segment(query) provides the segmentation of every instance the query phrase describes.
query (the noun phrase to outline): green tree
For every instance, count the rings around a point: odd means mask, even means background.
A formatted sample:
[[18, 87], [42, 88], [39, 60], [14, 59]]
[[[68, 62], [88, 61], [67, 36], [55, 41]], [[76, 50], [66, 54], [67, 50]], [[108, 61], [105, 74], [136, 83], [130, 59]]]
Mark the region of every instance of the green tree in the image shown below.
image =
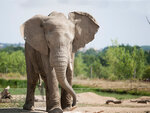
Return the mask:
[[112, 75], [115, 76], [119, 79], [125, 79], [134, 78], [132, 77], [140, 79], [142, 76], [144, 70], [145, 64], [145, 58], [144, 51], [141, 49], [137, 49], [135, 46], [132, 51], [133, 52], [131, 52], [124, 47], [120, 47], [116, 44], [111, 47], [110, 46], [106, 52], [105, 59], [107, 60], [109, 67], [110, 72], [114, 74]]
[[146, 57], [146, 62], [149, 66], [150, 64], [150, 49], [149, 51], [145, 51]]
[[[85, 75], [88, 77], [95, 77], [108, 79], [112, 80], [123, 79], [128, 79], [132, 78], [141, 79], [143, 74], [147, 59], [148, 59], [148, 53], [145, 55], [144, 51], [139, 46], [135, 46], [133, 47], [129, 45], [119, 45], [117, 41], [115, 40], [116, 41], [112, 41], [112, 46], [104, 48], [105, 49], [101, 51], [97, 51], [93, 49], [88, 49], [87, 51], [83, 52], [81, 51], [77, 52], [75, 62], [75, 75]], [[92, 69], [92, 74], [91, 72]]]
[[17, 51], [15, 52], [14, 52], [9, 55], [8, 68], [8, 72], [17, 72], [21, 74], [25, 74], [26, 70], [25, 69], [25, 60], [24, 53], [21, 51]]
[[6, 52], [10, 54], [11, 53], [16, 51], [20, 51], [19, 50], [23, 52], [24, 54], [24, 48], [22, 47], [17, 46], [19, 47], [15, 47], [11, 45], [12, 46], [8, 46], [4, 48], [2, 48], [1, 47], [0, 52]]
[[74, 72], [75, 76], [84, 75], [86, 74], [85, 69], [86, 71], [86, 66], [83, 62], [82, 56], [83, 55], [79, 54], [75, 57], [74, 68]]
[[19, 51], [12, 52], [10, 53], [2, 51], [4, 52], [0, 52], [0, 72], [3, 73], [11, 73], [9, 72], [24, 74], [26, 73], [25, 64], [25, 57], [23, 52], [19, 50]]
[[0, 52], [0, 72], [3, 73], [7, 73], [8, 59], [9, 54], [6, 52]]
[[150, 66], [148, 66], [145, 70], [143, 74], [143, 75], [142, 79], [146, 79], [145, 80], [147, 79], [150, 80]]
[[146, 65], [145, 67], [146, 61], [145, 53], [144, 53], [143, 49], [139, 48], [141, 49], [137, 49], [135, 46], [134, 49], [133, 54], [135, 51], [135, 56], [133, 58], [135, 62], [136, 60], [136, 63], [134, 71], [134, 78], [136, 78], [141, 79], [144, 72]]
[[96, 78], [96, 77], [100, 78], [104, 78], [104, 76], [102, 74], [103, 69], [102, 65], [99, 60], [98, 58], [97, 60], [96, 60], [92, 63], [90, 68], [92, 68], [92, 77]]
[[93, 48], [89, 48], [91, 49], [85, 50], [87, 51], [83, 54], [87, 55], [91, 55], [95, 56], [99, 53]]

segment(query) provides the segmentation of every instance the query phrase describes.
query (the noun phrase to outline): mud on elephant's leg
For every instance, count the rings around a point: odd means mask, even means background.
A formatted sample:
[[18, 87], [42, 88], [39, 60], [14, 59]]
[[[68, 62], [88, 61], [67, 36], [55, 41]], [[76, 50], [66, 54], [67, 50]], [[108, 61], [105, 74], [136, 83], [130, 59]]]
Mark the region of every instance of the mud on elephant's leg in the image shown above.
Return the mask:
[[[34, 110], [34, 94], [36, 86], [37, 80], [38, 82], [38, 77], [39, 75], [35, 73], [33, 67], [28, 65], [27, 63], [28, 66], [27, 66], [28, 70], [27, 68], [27, 92], [25, 104], [24, 103], [23, 109], [28, 110]], [[28, 67], [29, 67], [31, 68], [29, 69]]]
[[[61, 105], [62, 109], [67, 111], [68, 110], [72, 107], [71, 95], [68, 93], [62, 88], [61, 89]], [[73, 74], [72, 68], [71, 70], [69, 66], [68, 66], [66, 74], [67, 79], [69, 84], [72, 86], [72, 82]]]

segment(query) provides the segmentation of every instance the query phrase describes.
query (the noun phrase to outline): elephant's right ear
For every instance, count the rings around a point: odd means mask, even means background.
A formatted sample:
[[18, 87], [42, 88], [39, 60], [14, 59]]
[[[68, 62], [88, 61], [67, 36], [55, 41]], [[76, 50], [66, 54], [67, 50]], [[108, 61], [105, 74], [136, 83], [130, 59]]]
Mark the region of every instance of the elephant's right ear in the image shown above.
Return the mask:
[[21, 34], [24, 38], [27, 43], [42, 54], [47, 55], [48, 55], [48, 48], [44, 33], [44, 30], [42, 26], [43, 22], [43, 21], [46, 17], [47, 16], [37, 15], [28, 20], [23, 24], [22, 24], [20, 28]]

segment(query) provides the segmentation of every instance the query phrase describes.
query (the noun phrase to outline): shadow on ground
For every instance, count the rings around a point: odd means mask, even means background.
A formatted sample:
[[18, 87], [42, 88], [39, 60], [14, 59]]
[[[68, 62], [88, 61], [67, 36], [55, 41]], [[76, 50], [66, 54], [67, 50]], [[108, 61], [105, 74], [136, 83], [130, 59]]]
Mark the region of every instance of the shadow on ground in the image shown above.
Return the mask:
[[45, 113], [45, 111], [40, 109], [35, 109], [35, 111], [32, 111], [24, 110], [21, 108], [0, 108], [0, 113]]

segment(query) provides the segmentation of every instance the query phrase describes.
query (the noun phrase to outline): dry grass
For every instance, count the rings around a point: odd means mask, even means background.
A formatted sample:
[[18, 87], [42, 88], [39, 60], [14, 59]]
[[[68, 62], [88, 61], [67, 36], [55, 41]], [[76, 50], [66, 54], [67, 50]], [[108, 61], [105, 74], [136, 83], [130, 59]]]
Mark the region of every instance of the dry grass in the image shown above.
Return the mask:
[[100, 79], [88, 79], [74, 78], [73, 80], [73, 84], [77, 84], [81, 85], [86, 86], [97, 88], [106, 89], [122, 89], [127, 90], [134, 89], [140, 91], [150, 91], [150, 82], [133, 81], [125, 80], [127, 81], [111, 81]]
[[26, 76], [25, 75], [21, 75], [18, 73], [0, 73], [0, 78], [3, 79], [10, 80], [14, 79], [19, 80], [26, 80]]

